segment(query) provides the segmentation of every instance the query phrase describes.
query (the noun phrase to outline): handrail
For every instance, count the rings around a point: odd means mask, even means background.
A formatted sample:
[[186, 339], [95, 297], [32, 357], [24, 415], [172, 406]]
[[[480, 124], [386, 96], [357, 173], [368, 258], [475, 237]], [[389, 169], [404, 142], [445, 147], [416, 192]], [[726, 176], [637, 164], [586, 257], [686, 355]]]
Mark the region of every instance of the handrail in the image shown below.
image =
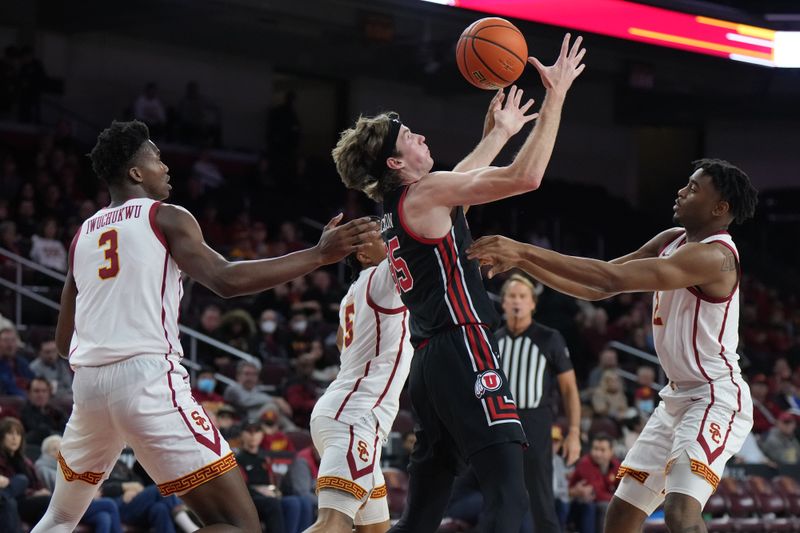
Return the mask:
[[47, 275], [62, 282], [66, 282], [66, 278], [65, 274], [45, 267], [29, 259], [18, 255], [3, 248], [0, 248], [0, 255], [8, 258], [27, 267]]
[[[666, 385], [666, 376], [663, 369], [657, 357], [647, 352], [617, 341], [610, 341], [607, 346], [629, 354], [653, 364], [657, 366], [657, 382], [650, 387], [659, 390]], [[617, 372], [624, 378], [636, 381], [636, 376], [632, 373], [621, 371]]]
[[180, 331], [188, 335], [204, 342], [216, 348], [255, 364], [260, 364], [258, 359], [247, 353], [217, 340], [187, 326], [180, 324], [179, 327]]

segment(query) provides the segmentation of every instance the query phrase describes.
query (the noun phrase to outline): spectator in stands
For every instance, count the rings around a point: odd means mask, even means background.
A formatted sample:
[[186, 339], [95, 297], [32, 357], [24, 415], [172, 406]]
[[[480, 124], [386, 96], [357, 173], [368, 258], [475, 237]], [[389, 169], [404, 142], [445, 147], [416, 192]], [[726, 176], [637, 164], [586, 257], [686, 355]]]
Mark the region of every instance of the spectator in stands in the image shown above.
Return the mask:
[[579, 528], [580, 533], [591, 533], [602, 530], [605, 512], [617, 485], [616, 475], [620, 465], [619, 461], [613, 454], [613, 440], [606, 434], [596, 434], [591, 441], [591, 452], [579, 460], [569, 480], [569, 494], [572, 499], [572, 506], [578, 516]]
[[28, 390], [28, 399], [22, 409], [21, 420], [27, 430], [26, 439], [29, 444], [40, 445], [45, 438], [53, 434], [63, 434], [66, 422], [66, 415], [50, 404], [52, 394], [50, 382], [43, 378], [34, 377], [29, 383]]
[[621, 379], [616, 370], [609, 369], [604, 372], [600, 383], [593, 393], [592, 398], [592, 406], [595, 414], [599, 416], [607, 416], [618, 421], [624, 418], [625, 414], [628, 409], [628, 402], [623, 390]]
[[64, 245], [58, 238], [58, 224], [55, 218], [49, 217], [42, 222], [40, 232], [32, 236], [32, 244], [30, 252], [31, 259], [42, 266], [61, 272], [66, 272], [67, 262], [67, 251]]
[[[588, 387], [592, 389], [597, 387], [600, 383], [604, 373], [607, 370], [616, 370], [619, 368], [617, 351], [609, 347], [605, 347], [599, 354], [598, 359], [599, 363], [590, 372], [588, 380]], [[597, 312], [600, 312], [599, 308]]]
[[286, 253], [293, 252], [307, 247], [307, 243], [302, 240], [300, 231], [295, 223], [290, 221], [285, 221], [280, 225], [279, 236], [279, 241], [285, 245]]
[[797, 425], [796, 424], [795, 415], [790, 412], [786, 411], [778, 416], [777, 422], [776, 426], [770, 429], [761, 446], [762, 450], [767, 457], [780, 465], [795, 465], [800, 464], [800, 442], [795, 434]]
[[655, 383], [655, 370], [652, 366], [646, 365], [642, 365], [637, 370], [637, 387], [634, 393], [634, 400], [635, 406], [641, 415], [646, 418], [650, 416], [654, 410], [657, 402], [656, 393], [653, 387]]
[[777, 418], [780, 414], [781, 410], [775, 402], [770, 398], [767, 377], [763, 374], [756, 374], [750, 381], [750, 387], [753, 404], [753, 432], [760, 435], [768, 431], [775, 425]]
[[[223, 403], [216, 412], [216, 423], [221, 435], [227, 440], [231, 441], [234, 438], [238, 438], [240, 430], [240, 428], [237, 423], [237, 415], [236, 410], [231, 406]], [[232, 443], [230, 447], [234, 447]]]
[[294, 460], [289, 466], [288, 470], [281, 484], [281, 489], [284, 494], [297, 496], [305, 500], [312, 509], [316, 509], [317, 503], [316, 482], [318, 475], [320, 463], [320, 457], [315, 447], [311, 445], [299, 451]]
[[289, 379], [285, 388], [284, 395], [292, 409], [293, 421], [298, 427], [309, 428], [310, 415], [320, 395], [318, 386], [312, 377], [318, 357], [311, 353], [306, 353], [297, 358], [294, 363], [295, 376]]
[[266, 223], [260, 221], [256, 221], [251, 226], [249, 232], [250, 246], [256, 258], [266, 258], [271, 256], [270, 251], [270, 246], [267, 240], [268, 235]]
[[[589, 312], [584, 312], [581, 327], [581, 334], [589, 352], [593, 357], [596, 353], [602, 364], [602, 355], [603, 349], [611, 339], [611, 335], [608, 324], [608, 312], [602, 307], [588, 306]], [[593, 381], [590, 374], [589, 386], [595, 386], [599, 380], [599, 374], [595, 375], [597, 381]]]
[[568, 469], [562, 455], [559, 453], [563, 442], [563, 433], [560, 426], [554, 424], [551, 430], [552, 452], [553, 476], [553, 485], [554, 503], [559, 524], [562, 530], [565, 530], [568, 513], [570, 504], [569, 499], [569, 492]]
[[177, 116], [179, 124], [179, 137], [182, 142], [197, 145], [204, 145], [209, 139], [209, 133], [206, 126], [206, 102], [204, 97], [200, 94], [198, 85], [196, 81], [191, 81], [187, 83], [184, 95], [177, 106]]
[[222, 342], [246, 352], [250, 353], [253, 339], [256, 332], [256, 325], [251, 315], [245, 309], [234, 309], [227, 312], [222, 316], [219, 331], [219, 338]]
[[769, 380], [769, 386], [771, 394], [779, 394], [781, 391], [781, 387], [784, 382], [791, 379], [792, 372], [791, 367], [785, 357], [779, 357], [774, 360], [772, 374]]
[[18, 204], [16, 217], [17, 229], [21, 237], [26, 240], [30, 240], [37, 229], [39, 225], [38, 220], [35, 201], [32, 199], [21, 199]]
[[43, 486], [36, 472], [34, 465], [24, 454], [25, 446], [24, 427], [17, 418], [7, 417], [0, 420], [0, 477], [9, 480], [4, 491], [16, 500], [19, 516], [28, 523], [36, 523], [43, 515], [49, 503], [50, 497], [50, 491]]
[[[222, 312], [219, 306], [215, 304], [208, 304], [202, 310], [199, 323], [197, 327], [198, 332], [220, 341], [219, 337]], [[218, 370], [229, 365], [231, 361], [230, 356], [206, 343], [202, 342], [197, 342], [197, 362], [206, 367], [214, 368]]]
[[283, 398], [269, 395], [256, 389], [259, 383], [259, 373], [262, 366], [256, 361], [248, 361], [242, 360], [237, 364], [236, 377], [237, 383], [227, 387], [224, 396], [225, 401], [241, 412], [247, 419], [257, 419], [261, 412], [271, 408], [282, 414], [281, 420], [283, 428], [292, 425], [286, 417], [291, 415], [291, 407]]
[[243, 471], [249, 491], [257, 510], [260, 520], [266, 524], [266, 530], [279, 532], [298, 533], [313, 523], [313, 516], [309, 506], [307, 516], [303, 516], [302, 501], [296, 497], [281, 497], [279, 492], [273, 481], [266, 453], [260, 446], [263, 435], [260, 421], [252, 420], [245, 424], [242, 430], [242, 443], [239, 452], [236, 456], [237, 461]]
[[749, 432], [746, 436], [741, 449], [736, 454], [734, 457], [734, 462], [738, 464], [763, 464], [777, 469], [778, 465], [767, 457], [759, 446], [757, 438], [753, 432]]
[[191, 177], [202, 183], [205, 191], [212, 191], [218, 189], [225, 184], [226, 180], [216, 163], [212, 162], [210, 151], [204, 148], [198, 155], [198, 157], [193, 164], [191, 170]]
[[257, 351], [263, 362], [268, 363], [284, 365], [288, 365], [288, 353], [286, 347], [287, 343], [285, 330], [282, 326], [283, 319], [277, 311], [273, 309], [265, 309], [260, 316], [259, 327], [261, 334], [257, 343]]
[[16, 395], [24, 398], [29, 381], [35, 376], [29, 367], [27, 360], [21, 353], [19, 346], [19, 340], [16, 330], [12, 327], [7, 327], [0, 330], [0, 389], [0, 393], [8, 395]]
[[[115, 501], [111, 498], [97, 497], [90, 503], [80, 522], [92, 526], [95, 533], [122, 533], [121, 520], [118, 507]], [[57, 458], [59, 454], [61, 442], [61, 435], [52, 435], [43, 440], [41, 447], [41, 454], [35, 463], [36, 471], [44, 486], [51, 492], [54, 488], [56, 478], [58, 474], [58, 463]]]
[[216, 392], [217, 380], [216, 382], [215, 373], [212, 369], [204, 368], [197, 375], [195, 382], [195, 386], [192, 390], [192, 394], [194, 398], [198, 403], [202, 404], [205, 409], [212, 412], [217, 412], [219, 408], [224, 402], [224, 397]]
[[166, 122], [166, 110], [164, 105], [158, 95], [158, 88], [156, 82], [148, 82], [145, 87], [143, 93], [138, 96], [133, 105], [133, 117], [143, 122], [149, 127], [151, 138], [156, 139], [162, 138], [165, 132]]
[[416, 435], [413, 430], [405, 432], [402, 436], [400, 448], [392, 459], [389, 464], [390, 466], [401, 470], [405, 472], [409, 465], [410, 456], [416, 442]]
[[301, 355], [310, 351], [312, 342], [315, 338], [314, 332], [312, 331], [307, 314], [303, 311], [293, 313], [289, 321], [289, 336], [288, 343], [289, 355], [291, 359], [295, 359]]
[[175, 524], [183, 533], [190, 533], [200, 528], [187, 513], [185, 505], [174, 494], [166, 497], [161, 496], [157, 486], [153, 484], [144, 485], [142, 481], [126, 463], [119, 459], [100, 488], [101, 494], [105, 497], [113, 498], [117, 503], [121, 519], [124, 524], [143, 528], [147, 530], [151, 528], [158, 533], [176, 533]]
[[287, 435], [278, 427], [280, 416], [279, 412], [273, 408], [269, 408], [262, 413], [261, 419], [263, 438], [259, 446], [268, 453], [278, 452], [295, 451], [294, 445]]
[[798, 389], [790, 379], [786, 379], [779, 385], [777, 399], [777, 404], [780, 409], [790, 411], [794, 414], [800, 416], [800, 396], [797, 391]]
[[72, 389], [73, 373], [68, 362], [59, 356], [57, 350], [55, 340], [50, 339], [41, 342], [37, 358], [30, 363], [30, 369], [36, 377], [42, 378], [49, 382], [54, 393], [54, 398], [68, 402], [72, 400]]

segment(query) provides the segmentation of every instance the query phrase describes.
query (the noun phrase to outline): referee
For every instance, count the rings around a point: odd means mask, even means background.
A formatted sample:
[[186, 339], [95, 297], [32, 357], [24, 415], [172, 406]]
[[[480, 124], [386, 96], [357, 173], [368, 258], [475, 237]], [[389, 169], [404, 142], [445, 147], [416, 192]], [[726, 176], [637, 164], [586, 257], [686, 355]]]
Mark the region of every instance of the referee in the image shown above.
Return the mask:
[[553, 381], [557, 381], [566, 414], [569, 421], [569, 429], [561, 451], [568, 465], [572, 465], [580, 456], [580, 401], [574, 372], [564, 338], [558, 331], [534, 322], [533, 315], [536, 305], [536, 296], [533, 283], [527, 278], [515, 273], [504, 284], [501, 291], [502, 305], [505, 316], [505, 325], [496, 332], [503, 370], [508, 379], [511, 392], [517, 403], [518, 414], [531, 445], [524, 456], [524, 474], [529, 497], [535, 533], [560, 533], [561, 528], [555, 512], [553, 489], [553, 471], [551, 433], [553, 414], [551, 403]]

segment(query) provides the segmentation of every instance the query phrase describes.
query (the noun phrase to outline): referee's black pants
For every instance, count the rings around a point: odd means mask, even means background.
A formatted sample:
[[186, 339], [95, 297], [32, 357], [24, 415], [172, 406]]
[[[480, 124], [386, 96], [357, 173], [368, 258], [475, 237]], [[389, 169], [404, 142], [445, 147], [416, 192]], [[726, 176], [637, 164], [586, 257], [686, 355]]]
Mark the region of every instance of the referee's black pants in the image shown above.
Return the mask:
[[519, 409], [518, 413], [530, 445], [524, 454], [524, 476], [529, 498], [534, 533], [561, 533], [560, 525], [555, 512], [553, 489], [552, 443], [551, 432], [553, 421], [552, 409], [548, 406], [531, 409]]

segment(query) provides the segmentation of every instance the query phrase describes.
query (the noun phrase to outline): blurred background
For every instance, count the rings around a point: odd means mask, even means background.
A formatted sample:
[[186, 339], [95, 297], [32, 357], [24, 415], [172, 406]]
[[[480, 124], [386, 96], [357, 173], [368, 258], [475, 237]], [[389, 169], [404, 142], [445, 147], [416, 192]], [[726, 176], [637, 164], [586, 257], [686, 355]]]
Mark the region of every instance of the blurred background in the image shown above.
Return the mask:
[[[86, 154], [111, 119], [146, 121], [173, 178], [173, 202], [185, 206], [198, 218], [208, 243], [231, 259], [270, 258], [315, 244], [324, 223], [339, 211], [351, 218], [379, 212], [379, 206], [341, 184], [329, 154], [340, 133], [358, 117], [393, 109], [412, 130], [425, 134], [438, 170], [451, 168], [478, 143], [491, 93], [476, 89], [461, 77], [455, 63], [455, 45], [464, 27], [489, 13], [423, 0], [142, 0], [138, 2], [7, 0], [0, 4], [0, 308], [6, 340], [0, 346], [11, 373], [15, 387], [0, 391], [0, 415], [22, 415], [34, 371], [18, 369], [42, 357], [52, 339], [68, 244], [81, 221], [109, 202], [105, 186], [93, 175]], [[744, 170], [761, 193], [756, 218], [732, 230], [743, 259], [740, 361], [749, 380], [765, 384], [763, 422], [753, 431], [756, 452], [783, 417], [792, 422], [794, 454], [753, 455], [732, 462], [730, 479], [744, 486], [757, 476], [772, 487], [779, 473], [800, 479], [800, 451], [794, 419], [800, 415], [800, 96], [800, 71], [607, 35], [602, 14], [594, 18], [595, 33], [508, 17], [525, 34], [530, 54], [551, 64], [566, 30], [583, 34], [587, 68], [569, 93], [554, 154], [541, 188], [534, 193], [471, 209], [468, 219], [474, 236], [498, 233], [567, 253], [608, 259], [627, 253], [672, 224], [672, 203], [691, 171], [691, 161], [703, 157], [726, 158]], [[344, 267], [336, 265], [255, 297], [223, 300], [187, 279], [181, 317], [187, 366], [212, 378], [208, 410], [224, 409], [220, 425], [235, 442], [241, 422], [264, 415], [225, 402], [226, 387], [235, 385], [244, 361], [259, 370], [257, 389], [280, 402], [285, 439], [263, 443], [275, 460], [271, 473], [280, 478], [307, 441], [308, 416], [314, 402], [337, 372], [338, 354], [334, 344], [340, 300], [349, 284]], [[665, 378], [652, 360], [651, 295], [627, 295], [597, 303], [580, 302], [545, 289], [540, 294], [536, 319], [565, 335], [585, 401], [583, 439], [586, 446], [594, 430], [612, 434], [618, 456], [649, 414], [638, 402], [651, 396]], [[800, 31], [798, 2], [655, 0], [638, 4], [721, 21], [785, 32]], [[596, 368], [618, 372], [627, 407], [617, 414], [594, 412], [591, 398], [600, 385], [589, 377]], [[403, 468], [403, 442], [413, 423], [406, 400], [385, 454], [386, 464]], [[748, 507], [739, 518], [800, 515], [800, 484], [794, 501], [785, 496], [780, 510]], [[530, 67], [516, 84], [540, 103], [544, 92], [537, 74]], [[72, 405], [66, 381], [54, 387], [49, 405], [66, 415]], [[524, 13], [536, 15], [536, 1], [524, 2], [470, 2], [486, 8], [521, 5]], [[495, 163], [509, 163], [525, 133], [511, 141]], [[571, 2], [565, 0], [548, 8], [568, 25]], [[642, 377], [644, 366], [655, 370], [654, 382]], [[31, 456], [40, 453], [37, 442], [28, 440]], [[395, 496], [393, 513], [402, 509], [402, 496]], [[486, 285], [496, 295], [502, 279]], [[581, 529], [572, 518], [567, 528]]]

